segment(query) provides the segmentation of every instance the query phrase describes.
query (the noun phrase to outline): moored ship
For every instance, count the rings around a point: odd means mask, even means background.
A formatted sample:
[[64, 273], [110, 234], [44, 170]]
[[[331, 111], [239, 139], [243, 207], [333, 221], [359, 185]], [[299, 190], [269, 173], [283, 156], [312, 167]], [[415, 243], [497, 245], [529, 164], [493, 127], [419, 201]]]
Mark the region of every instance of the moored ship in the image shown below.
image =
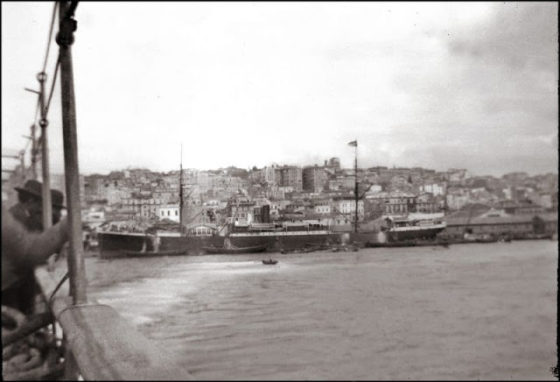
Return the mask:
[[[208, 247], [222, 248], [227, 238], [234, 247], [247, 248], [265, 246], [267, 251], [277, 251], [298, 249], [313, 245], [324, 245], [340, 243], [340, 235], [331, 231], [328, 227], [317, 223], [301, 222], [294, 223], [290, 222], [281, 223], [259, 223], [243, 225], [230, 224], [227, 232], [218, 234], [216, 229], [209, 228], [202, 230], [194, 228], [187, 231], [187, 235], [182, 235], [178, 232], [162, 231], [157, 232], [160, 251], [185, 250], [187, 255], [203, 255]], [[143, 247], [147, 252], [155, 250], [148, 233], [135, 232], [101, 231], [98, 235], [100, 258], [126, 257], [126, 252], [135, 251], [141, 251]]]
[[229, 235], [231, 241], [235, 246], [245, 247], [266, 245], [268, 250], [278, 251], [300, 249], [307, 246], [335, 244], [340, 242], [340, 234], [332, 232], [328, 227], [320, 223], [304, 222], [283, 222], [281, 223], [267, 223], [253, 224], [242, 226], [232, 226]]
[[435, 240], [438, 233], [442, 232], [446, 228], [446, 224], [443, 220], [443, 214], [412, 214], [402, 217], [386, 217], [385, 220], [386, 225], [384, 231], [387, 242], [398, 242], [412, 240]]

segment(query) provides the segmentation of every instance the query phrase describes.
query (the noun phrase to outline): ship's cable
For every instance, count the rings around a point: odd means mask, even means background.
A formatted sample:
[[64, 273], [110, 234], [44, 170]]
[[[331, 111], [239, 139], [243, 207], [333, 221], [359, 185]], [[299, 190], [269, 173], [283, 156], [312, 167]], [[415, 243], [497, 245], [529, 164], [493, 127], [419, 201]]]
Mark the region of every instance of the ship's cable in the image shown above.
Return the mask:
[[42, 72], [45, 72], [47, 64], [50, 49], [50, 45], [51, 45], [54, 26], [56, 15], [56, 11], [58, 6], [58, 2], [55, 1], [54, 4], [51, 18], [51, 22], [49, 31], [49, 35], [47, 45], [44, 61], [43, 65], [43, 69]]
[[69, 272], [66, 272], [65, 274], [59, 282], [51, 294], [48, 300], [48, 303], [50, 307], [56, 293], [63, 284], [69, 277]]
[[55, 69], [52, 80], [51, 87], [47, 102], [45, 108], [45, 116], [47, 116], [49, 111], [50, 105], [54, 91], [58, 73], [59, 72], [60, 62], [60, 57], [58, 57], [57, 60]]

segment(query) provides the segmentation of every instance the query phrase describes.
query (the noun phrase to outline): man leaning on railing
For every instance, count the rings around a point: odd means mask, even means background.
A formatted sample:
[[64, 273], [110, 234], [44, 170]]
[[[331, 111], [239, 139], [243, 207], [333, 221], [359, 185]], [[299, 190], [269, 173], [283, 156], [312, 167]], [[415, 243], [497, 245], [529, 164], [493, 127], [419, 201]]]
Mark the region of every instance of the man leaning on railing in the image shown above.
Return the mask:
[[28, 231], [21, 222], [17, 220], [3, 204], [2, 209], [2, 314], [2, 326], [3, 360], [2, 376], [3, 380], [38, 380], [54, 378], [62, 373], [64, 366], [60, 361], [61, 354], [57, 348], [55, 339], [51, 333], [41, 329], [53, 322], [51, 314], [47, 312], [26, 316], [16, 308], [26, 301], [21, 301], [22, 295], [19, 291], [22, 284], [26, 282], [26, 276], [38, 266], [46, 262], [49, 256], [59, 251], [68, 239], [68, 225], [66, 217], [55, 225], [42, 232], [36, 232]]
[[[49, 256], [60, 251], [61, 248], [68, 239], [68, 223], [65, 217], [57, 224], [42, 232], [30, 232], [19, 222], [14, 218], [4, 205], [2, 205], [2, 251], [1, 255], [2, 277], [2, 303], [5, 305], [11, 305], [12, 301], [10, 301], [12, 291], [21, 281], [21, 277], [37, 266], [45, 263]], [[21, 303], [17, 301], [14, 303]]]

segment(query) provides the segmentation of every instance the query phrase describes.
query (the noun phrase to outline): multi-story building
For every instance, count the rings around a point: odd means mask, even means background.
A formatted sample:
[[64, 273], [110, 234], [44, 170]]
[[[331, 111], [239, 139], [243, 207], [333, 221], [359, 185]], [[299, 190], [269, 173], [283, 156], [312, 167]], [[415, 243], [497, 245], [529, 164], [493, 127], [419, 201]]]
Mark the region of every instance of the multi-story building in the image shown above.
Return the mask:
[[327, 174], [322, 167], [314, 166], [303, 167], [302, 174], [302, 184], [303, 190], [310, 192], [319, 192], [323, 191], [326, 187], [328, 180]]
[[[333, 198], [332, 210], [334, 214], [340, 214], [349, 216], [354, 217], [356, 209], [356, 202], [354, 198], [340, 197]], [[363, 200], [358, 200], [358, 218], [363, 221], [364, 213], [364, 204]]]
[[148, 203], [142, 204], [140, 206], [140, 216], [144, 218], [154, 218], [159, 217], [157, 213], [159, 205], [155, 203], [154, 199], [150, 198], [149, 200], [148, 198]]
[[435, 198], [433, 194], [429, 193], [424, 193], [419, 195], [418, 195], [416, 199], [414, 211], [410, 212], [432, 213], [441, 212], [443, 205], [439, 203], [438, 199]]
[[253, 220], [253, 210], [255, 206], [255, 202], [247, 199], [233, 199], [228, 202], [226, 209], [226, 213], [228, 217], [231, 217], [231, 222], [237, 222], [243, 224], [251, 223]]
[[382, 186], [379, 184], [371, 184], [368, 189], [367, 193], [377, 193], [382, 192]]
[[314, 205], [313, 210], [314, 213], [322, 215], [330, 215], [332, 212], [332, 208], [331, 203], [327, 202], [322, 202], [324, 203], [319, 203]]
[[433, 196], [444, 195], [445, 191], [445, 185], [443, 184], [434, 183], [430, 183], [428, 184], [424, 184], [420, 186], [420, 191], [423, 192], [427, 192], [432, 194]]
[[271, 165], [273, 166], [268, 166], [263, 168], [262, 173], [263, 171], [263, 181], [270, 185], [278, 185], [279, 181], [276, 176], [277, 172], [276, 173], [277, 166], [275, 165]]
[[179, 212], [180, 214], [180, 208], [178, 204], [164, 204], [166, 205], [157, 206], [156, 209], [156, 215], [160, 220], [167, 219], [171, 220], [178, 223], [180, 222], [180, 217]]
[[337, 157], [333, 157], [328, 160], [328, 162], [327, 167], [331, 168], [335, 170], [340, 170], [341, 166], [340, 163], [340, 159]]
[[82, 210], [81, 213], [82, 218], [82, 222], [88, 225], [92, 228], [98, 227], [105, 222], [105, 212], [101, 210], [89, 209], [86, 210]]
[[417, 198], [414, 194], [401, 192], [382, 192], [376, 193], [367, 194], [365, 197], [372, 209], [378, 209], [382, 210], [384, 215], [405, 215], [416, 210], [416, 200]]
[[522, 186], [524, 183], [529, 177], [529, 175], [525, 172], [513, 172], [502, 175], [502, 179], [504, 180], [509, 184], [513, 186]]
[[337, 176], [336, 178], [328, 180], [328, 189], [334, 191], [340, 191], [354, 189], [355, 187], [355, 180], [353, 176]]
[[278, 185], [284, 187], [293, 187], [294, 190], [299, 192], [303, 189], [302, 168], [297, 166], [283, 166], [275, 169], [275, 176], [279, 180]]
[[456, 184], [463, 184], [468, 175], [468, 173], [466, 169], [450, 169], [447, 171], [447, 175], [449, 182]]

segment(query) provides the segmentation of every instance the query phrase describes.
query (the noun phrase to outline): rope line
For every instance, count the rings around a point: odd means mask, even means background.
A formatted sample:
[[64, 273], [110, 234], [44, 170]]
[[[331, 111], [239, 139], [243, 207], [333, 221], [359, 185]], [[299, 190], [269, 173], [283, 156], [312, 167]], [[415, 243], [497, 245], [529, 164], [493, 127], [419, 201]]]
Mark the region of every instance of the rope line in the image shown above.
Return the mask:
[[43, 72], [45, 72], [49, 54], [51, 42], [52, 42], [52, 37], [56, 15], [57, 5], [58, 7], [58, 2], [54, 2], [54, 4], [52, 14], [48, 40], [45, 56], [43, 67]]
[[60, 62], [60, 56], [58, 56], [55, 69], [52, 80], [51, 87], [47, 103], [45, 107], [45, 117], [47, 116], [49, 111], [50, 105], [54, 91], [58, 73], [59, 72]]
[[56, 293], [67, 279], [69, 278], [69, 272], [66, 272], [65, 274], [59, 282], [51, 294], [51, 295], [48, 300], [48, 305], [51, 306], [52, 302], [53, 299]]
[[62, 315], [64, 313], [71, 310], [84, 308], [91, 307], [105, 307], [111, 309], [112, 309], [110, 305], [105, 304], [95, 303], [83, 303], [85, 304], [80, 304], [68, 305], [61, 310], [55, 317], [56, 321], [60, 323], [60, 318]]

